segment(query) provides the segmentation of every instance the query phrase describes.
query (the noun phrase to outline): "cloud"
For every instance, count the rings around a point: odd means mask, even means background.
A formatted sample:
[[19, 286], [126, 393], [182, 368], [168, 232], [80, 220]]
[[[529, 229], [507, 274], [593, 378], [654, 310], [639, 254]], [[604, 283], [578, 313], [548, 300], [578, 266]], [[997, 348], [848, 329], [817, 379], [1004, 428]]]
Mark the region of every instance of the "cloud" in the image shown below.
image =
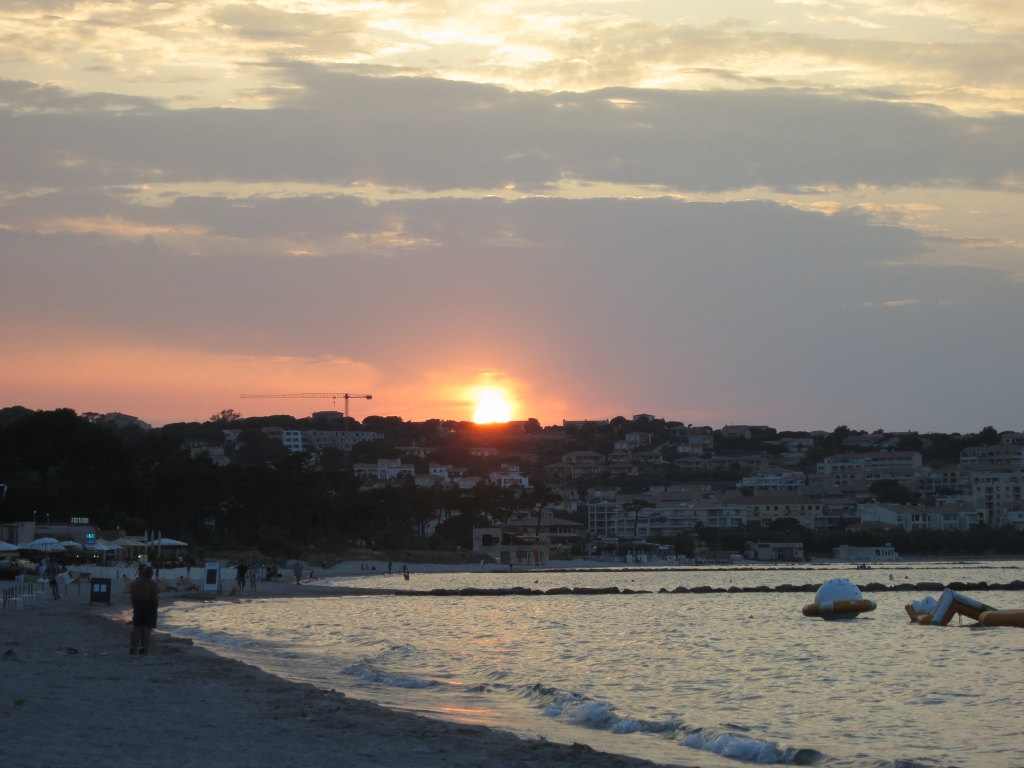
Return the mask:
[[[891, 425], [904, 418], [935, 419], [919, 402], [942, 395], [954, 415], [968, 386], [980, 387], [998, 401], [1022, 372], [1018, 355], [989, 360], [989, 348], [1013, 348], [1022, 289], [992, 270], [927, 267], [914, 262], [930, 245], [909, 229], [873, 225], [862, 216], [807, 213], [770, 203], [687, 203], [673, 199], [571, 201], [539, 198], [512, 202], [473, 200], [398, 201], [370, 206], [356, 228], [387, 220], [415, 241], [429, 234], [431, 244], [389, 250], [386, 256], [337, 245], [317, 257], [291, 257], [259, 251], [262, 230], [245, 237], [242, 223], [233, 224], [237, 252], [203, 258], [159, 245], [155, 236], [133, 242], [95, 235], [0, 233], [7, 280], [0, 287], [0, 319], [11, 335], [30, 327], [37, 338], [77, 346], [181, 348], [208, 358], [341, 359], [375, 374], [364, 386], [375, 388], [375, 408], [434, 399], [416, 383], [499, 369], [572, 412], [530, 413], [549, 422], [567, 416], [643, 410], [692, 421], [694, 412], [732, 414], [731, 419], [819, 425], [836, 413], [836, 404]], [[296, 201], [250, 200], [252, 221], [269, 218], [291, 233], [305, 215]], [[197, 203], [164, 211], [168, 223], [203, 211]], [[312, 201], [341, 234], [347, 217], [331, 217], [324, 200]], [[185, 369], [180, 376], [197, 376], [189, 391], [200, 388], [205, 368]], [[988, 372], [981, 385], [972, 380], [982, 364]], [[351, 201], [342, 201], [337, 211], [353, 210]], [[295, 392], [310, 389], [293, 378]]]
[[429, 191], [515, 187], [536, 191], [564, 180], [658, 186], [677, 191], [718, 191], [759, 186], [787, 190], [816, 185], [957, 185], [994, 188], [1024, 171], [1024, 115], [967, 119], [939, 109], [779, 91], [685, 93], [617, 88], [588, 93], [521, 94], [495, 87], [420, 78], [366, 78], [306, 67], [294, 71], [305, 93], [285, 106], [259, 110], [229, 109], [161, 110], [152, 102], [114, 110], [103, 95], [92, 99], [105, 107], [82, 113], [77, 100], [57, 89], [7, 87], [8, 106], [0, 115], [0, 130], [6, 136], [5, 183], [10, 191], [52, 187], [77, 188], [131, 184], [207, 182], [314, 182], [341, 185], [364, 183]]
[[345, 8], [266, 2], [103, 3], [19, 0], [0, 11], [0, 168], [0, 336], [10, 370], [3, 395], [31, 406], [128, 411], [153, 421], [199, 418], [231, 406], [242, 391], [372, 390], [375, 413], [469, 418], [430, 410], [466, 408], [465, 390], [493, 371], [542, 422], [648, 412], [686, 421], [962, 430], [1004, 422], [1018, 400], [1023, 237], [1017, 213], [1024, 174], [1024, 75], [1015, 4], [990, 0], [856, 0], [745, 5], [738, 19], [709, 4], [601, 4], [473, 3], [367, 4]]

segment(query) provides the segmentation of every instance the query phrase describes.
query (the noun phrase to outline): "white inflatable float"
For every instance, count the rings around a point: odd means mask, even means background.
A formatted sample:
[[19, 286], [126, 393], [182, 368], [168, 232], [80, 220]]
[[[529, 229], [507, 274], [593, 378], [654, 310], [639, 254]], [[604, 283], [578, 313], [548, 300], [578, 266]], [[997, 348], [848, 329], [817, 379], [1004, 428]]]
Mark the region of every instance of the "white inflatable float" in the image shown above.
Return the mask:
[[962, 615], [974, 620], [979, 620], [982, 613], [989, 612], [996, 612], [996, 609], [968, 596], [950, 589], [946, 588], [937, 600], [929, 596], [919, 601], [914, 601], [906, 606], [906, 610], [911, 620], [923, 625], [932, 625], [947, 626], [954, 615]]
[[810, 617], [819, 617], [826, 620], [848, 620], [857, 618], [859, 614], [875, 610], [876, 601], [863, 598], [858, 587], [847, 579], [838, 578], [827, 581], [817, 590], [813, 603], [808, 604], [803, 607], [803, 615]]

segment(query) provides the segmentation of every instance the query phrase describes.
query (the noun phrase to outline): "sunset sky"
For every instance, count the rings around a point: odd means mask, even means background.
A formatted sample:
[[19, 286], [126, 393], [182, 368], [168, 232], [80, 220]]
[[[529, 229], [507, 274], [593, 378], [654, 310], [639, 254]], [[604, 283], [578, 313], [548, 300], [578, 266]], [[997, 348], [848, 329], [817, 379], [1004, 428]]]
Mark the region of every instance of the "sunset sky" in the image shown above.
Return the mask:
[[200, 0], [146, 1], [5, 0], [0, 12], [0, 406], [129, 413], [153, 424], [204, 420], [226, 408], [248, 416], [328, 410], [330, 401], [241, 399], [243, 393], [351, 392], [373, 394], [351, 402], [352, 416], [471, 419], [483, 390], [506, 392], [511, 418], [551, 423], [645, 413], [698, 425], [767, 424], [783, 429], [963, 431], [1024, 428], [1024, 7], [1019, 0], [537, 0], [469, 1]]

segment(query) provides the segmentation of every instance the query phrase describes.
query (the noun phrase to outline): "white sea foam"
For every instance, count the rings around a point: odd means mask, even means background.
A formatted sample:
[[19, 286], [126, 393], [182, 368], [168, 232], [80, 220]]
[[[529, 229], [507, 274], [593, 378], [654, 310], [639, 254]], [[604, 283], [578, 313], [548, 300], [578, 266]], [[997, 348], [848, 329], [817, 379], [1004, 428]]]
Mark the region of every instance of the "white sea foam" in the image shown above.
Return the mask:
[[821, 755], [813, 750], [779, 747], [776, 742], [770, 742], [731, 732], [715, 732], [704, 729], [699, 729], [686, 735], [680, 743], [686, 746], [714, 753], [731, 759], [760, 764], [791, 764], [806, 765], [817, 760]]
[[403, 688], [427, 688], [437, 685], [437, 681], [405, 676], [386, 672], [364, 664], [360, 664], [341, 669], [342, 673], [356, 678], [365, 682], [370, 682], [392, 687]]

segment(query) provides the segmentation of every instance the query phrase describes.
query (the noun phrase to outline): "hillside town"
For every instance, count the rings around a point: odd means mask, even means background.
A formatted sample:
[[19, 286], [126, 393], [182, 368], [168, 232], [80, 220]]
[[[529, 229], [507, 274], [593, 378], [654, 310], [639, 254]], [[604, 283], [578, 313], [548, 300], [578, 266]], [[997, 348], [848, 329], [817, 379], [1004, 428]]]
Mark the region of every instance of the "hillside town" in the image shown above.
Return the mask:
[[[714, 560], [803, 561], [813, 556], [865, 562], [900, 558], [891, 541], [903, 534], [963, 534], [983, 528], [1024, 531], [1024, 433], [986, 428], [972, 435], [856, 431], [842, 425], [831, 431], [785, 432], [763, 425], [698, 426], [669, 421], [647, 414], [542, 427], [536, 420], [489, 424], [435, 420], [413, 423], [394, 417], [367, 417], [361, 423], [333, 410], [314, 413], [308, 420], [285, 417], [248, 418], [227, 410], [200, 424], [174, 424], [155, 429], [125, 414], [83, 414], [80, 419], [136, 440], [158, 434], [196, 465], [219, 469], [292, 467], [308, 478], [335, 472], [351, 477], [358, 497], [374, 497], [380, 508], [396, 504], [396, 493], [419, 493], [400, 505], [422, 507], [386, 524], [406, 529], [402, 535], [381, 536], [381, 518], [392, 514], [377, 512], [375, 525], [352, 526], [355, 539], [369, 545], [371, 538], [454, 542], [456, 547], [501, 564], [542, 565], [552, 559], [581, 556], [597, 560], [644, 563]], [[207, 511], [191, 532], [215, 540], [231, 529], [228, 501], [206, 502]], [[817, 533], [830, 535], [830, 552], [805, 552], [805, 540]], [[65, 514], [61, 534], [75, 537], [69, 516]], [[45, 528], [33, 514], [33, 534]], [[131, 533], [115, 527], [113, 537]], [[470, 528], [458, 518], [473, 518]]]
[[[924, 462], [936, 439], [911, 433], [852, 432], [838, 436], [822, 430], [782, 436], [769, 426], [727, 425], [717, 429], [665, 422], [645, 413], [628, 420], [566, 421], [559, 427], [540, 428], [535, 423], [515, 422], [485, 430], [466, 430], [467, 450], [478, 471], [431, 459], [443, 443], [440, 433], [436, 444], [394, 445], [395, 457], [353, 463], [352, 470], [366, 487], [411, 483], [418, 486], [470, 488], [486, 483], [503, 488], [528, 489], [542, 483], [554, 497], [538, 518], [532, 510], [520, 510], [496, 529], [477, 529], [473, 549], [509, 560], [546, 560], [547, 551], [585, 538], [591, 555], [613, 555], [649, 560], [668, 549], [651, 544], [703, 529], [766, 527], [786, 523], [810, 530], [858, 529], [963, 532], [979, 525], [1024, 529], [1024, 432], [1006, 432], [969, 436], [952, 462]], [[357, 444], [382, 445], [388, 434], [364, 430], [296, 429], [268, 426], [260, 431], [294, 453], [307, 453], [313, 461], [327, 449], [352, 450]], [[800, 544], [752, 543], [742, 556], [757, 560], [804, 560]], [[541, 456], [583, 432], [597, 442], [612, 435], [610, 450], [569, 450], [546, 463]], [[654, 483], [639, 491], [624, 489], [631, 481], [666, 467], [707, 481]], [[193, 444], [192, 450], [229, 462], [227, 446], [238, 445], [242, 429], [224, 429], [224, 446]], [[858, 560], [895, 559], [893, 547], [844, 548], [836, 556]], [[808, 465], [808, 461], [825, 443], [837, 450]], [[341, 414], [322, 411], [313, 418], [340, 420]], [[735, 481], [714, 480], [715, 476], [739, 476]], [[458, 433], [458, 424], [438, 428]]]

